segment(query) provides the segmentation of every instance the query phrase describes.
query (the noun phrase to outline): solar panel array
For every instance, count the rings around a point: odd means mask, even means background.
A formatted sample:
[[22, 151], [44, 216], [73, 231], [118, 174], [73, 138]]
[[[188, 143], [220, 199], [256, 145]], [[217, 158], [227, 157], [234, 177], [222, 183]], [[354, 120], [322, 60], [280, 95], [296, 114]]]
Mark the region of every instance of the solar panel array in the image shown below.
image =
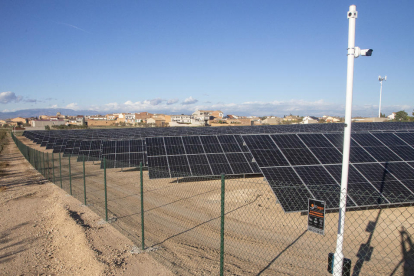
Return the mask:
[[[208, 176], [262, 173], [275, 193], [285, 212], [307, 211], [308, 198], [322, 199], [326, 201], [328, 210], [338, 208], [342, 163], [343, 124], [304, 125], [204, 128], [144, 128], [101, 130], [41, 131], [25, 131], [24, 136], [54, 152], [63, 152], [64, 156], [79, 156], [78, 161], [92, 161], [106, 159], [108, 168], [138, 167], [140, 162], [148, 166], [150, 178], [164, 178], [198, 176]], [[414, 123], [353, 123], [350, 157], [348, 196], [348, 207], [375, 206], [382, 204], [397, 204], [414, 201]]]
[[190, 136], [168, 137], [146, 138], [149, 173], [150, 178], [178, 177], [183, 176], [206, 176], [219, 175], [223, 173], [228, 175], [261, 173], [256, 163], [252, 162], [252, 157], [247, 147], [243, 145], [240, 135], [217, 135], [215, 136]]
[[[106, 161], [106, 166], [110, 168], [138, 167], [142, 161], [144, 165], [147, 163], [146, 159], [146, 155], [144, 143], [143, 139], [134, 140], [102, 141], [102, 153], [101, 158], [105, 157]], [[101, 163], [101, 168], [103, 168], [103, 163]]]
[[[314, 134], [286, 134], [264, 135], [241, 135], [282, 206], [285, 212], [307, 211], [308, 197], [326, 201], [328, 210], [338, 208], [342, 165], [343, 134], [325, 133], [316, 133]], [[408, 132], [366, 132], [364, 133], [353, 133], [351, 142], [348, 199], [348, 206], [375, 206], [379, 204], [394, 204], [414, 201], [414, 132]]]

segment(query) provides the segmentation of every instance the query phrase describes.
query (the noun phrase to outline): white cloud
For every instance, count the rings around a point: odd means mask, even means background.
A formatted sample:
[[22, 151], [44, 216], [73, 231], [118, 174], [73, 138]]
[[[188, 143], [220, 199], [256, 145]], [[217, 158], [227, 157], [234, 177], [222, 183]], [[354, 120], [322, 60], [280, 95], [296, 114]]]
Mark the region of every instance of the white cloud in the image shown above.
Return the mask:
[[150, 100], [150, 104], [153, 105], [158, 105], [164, 101], [166, 101], [161, 99], [162, 98], [158, 98], [156, 99]]
[[52, 105], [51, 108], [58, 108], [58, 105], [56, 104], [54, 105]]
[[198, 100], [193, 98], [191, 95], [188, 99], [187, 97], [182, 104], [183, 105], [188, 105], [193, 104], [197, 102], [198, 102]]
[[66, 108], [75, 110], [78, 109], [78, 104], [76, 103], [71, 103], [67, 105], [66, 104]]
[[5, 109], [1, 112], [10, 112], [10, 110], [6, 109]]
[[17, 95], [13, 92], [9, 91], [5, 92], [1, 92], [0, 95], [0, 103], [5, 104], [7, 104], [11, 102], [16, 102], [16, 103], [21, 101], [23, 97], [21, 96], [15, 96]]
[[167, 101], [167, 105], [171, 105], [176, 103], [180, 100], [176, 99], [171, 99]]

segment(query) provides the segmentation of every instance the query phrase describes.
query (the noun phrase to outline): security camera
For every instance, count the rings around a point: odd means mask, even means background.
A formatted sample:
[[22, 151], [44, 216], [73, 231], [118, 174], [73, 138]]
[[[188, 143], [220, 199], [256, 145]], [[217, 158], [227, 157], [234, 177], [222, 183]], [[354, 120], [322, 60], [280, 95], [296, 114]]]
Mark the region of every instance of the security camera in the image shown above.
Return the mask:
[[355, 47], [355, 53], [354, 51], [355, 58], [359, 57], [360, 56], [371, 56], [373, 51], [373, 49], [360, 49], [359, 47]]
[[364, 49], [362, 50], [361, 51], [361, 55], [364, 56], [371, 56], [373, 51], [373, 49]]

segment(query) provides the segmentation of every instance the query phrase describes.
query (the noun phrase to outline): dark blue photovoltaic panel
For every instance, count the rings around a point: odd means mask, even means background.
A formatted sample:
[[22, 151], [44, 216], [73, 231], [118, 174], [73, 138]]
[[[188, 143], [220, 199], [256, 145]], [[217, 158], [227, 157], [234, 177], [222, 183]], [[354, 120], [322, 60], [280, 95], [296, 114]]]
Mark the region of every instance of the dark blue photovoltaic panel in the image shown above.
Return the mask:
[[225, 174], [234, 174], [229, 164], [211, 164], [212, 172], [213, 170], [213, 175], [220, 175], [224, 173]]
[[211, 165], [212, 164], [224, 164], [228, 163], [227, 159], [225, 155], [226, 154], [208, 154], [207, 157]]
[[171, 167], [174, 166], [188, 166], [188, 161], [186, 156], [184, 155], [177, 155], [175, 156], [167, 156], [169, 166]]
[[305, 143], [307, 147], [312, 148], [330, 148], [334, 147], [331, 142], [324, 137], [323, 134], [298, 134], [299, 138]]
[[276, 149], [277, 150], [251, 150], [253, 156], [259, 167], [263, 167], [282, 166], [288, 166], [289, 164], [288, 162], [280, 151]]
[[251, 167], [245, 158], [244, 154], [242, 153], [229, 153], [227, 154], [226, 155], [227, 159], [234, 173], [237, 174], [253, 173], [253, 171]]
[[271, 136], [280, 149], [297, 149], [304, 148], [306, 147], [296, 135], [292, 134], [287, 134], [285, 135], [273, 135]]
[[185, 148], [186, 154], [197, 154], [204, 153], [204, 150], [199, 137], [196, 137], [191, 136], [187, 137], [182, 137], [184, 146]]
[[193, 176], [206, 176], [213, 175], [212, 171], [209, 165], [201, 165], [191, 164], [190, 162], [190, 166], [191, 170]]
[[189, 166], [170, 166], [170, 171], [171, 177], [185, 177], [191, 175], [191, 172]]
[[[276, 196], [280, 204], [285, 212], [291, 212], [308, 211], [308, 198], [314, 198], [307, 188], [305, 186], [295, 187], [281, 187], [275, 186], [277, 187], [271, 187]], [[271, 186], [270, 182], [269, 183]]]
[[242, 152], [246, 153], [250, 153], [249, 149], [245, 144], [242, 137], [239, 135], [234, 135], [235, 138], [239, 146], [242, 151]]
[[194, 145], [184, 144], [185, 150], [187, 155], [188, 154], [201, 154], [205, 153], [202, 145]]
[[165, 145], [166, 151], [168, 156], [169, 155], [179, 155], [186, 154], [184, 147], [185, 146], [179, 145]]
[[[344, 135], [342, 134], [324, 134], [324, 135], [333, 145], [341, 150], [341, 152], [342, 152], [344, 137]], [[353, 147], [358, 146], [356, 142], [355, 141], [351, 139], [351, 143], [350, 146]]]
[[166, 146], [182, 146], [182, 141], [181, 137], [164, 137], [164, 141]]
[[[325, 201], [327, 205], [327, 208], [339, 208], [339, 202], [340, 186], [330, 174], [323, 166], [300, 166], [294, 167], [295, 171], [296, 171], [315, 198]], [[355, 205], [352, 199], [347, 199], [347, 206], [353, 206]]]
[[410, 146], [388, 146], [389, 148], [390, 149], [401, 158], [404, 160], [409, 161], [414, 160], [414, 149]]
[[164, 146], [148, 146], [148, 143], [147, 146], [147, 152], [149, 156], [157, 156], [166, 155], [166, 151]]
[[318, 160], [312, 154], [309, 149], [303, 148], [299, 149], [284, 148], [282, 151], [290, 163], [290, 164], [294, 166], [297, 165], [313, 165], [320, 164]]
[[413, 168], [407, 163], [403, 162], [400, 162], [396, 163], [382, 163], [381, 165], [398, 179], [401, 180], [410, 180], [410, 179], [414, 180], [414, 168]]
[[311, 148], [311, 151], [322, 164], [337, 164], [342, 162], [342, 155], [340, 151], [336, 148]]
[[408, 144], [410, 145], [414, 145], [414, 133], [395, 133], [395, 135], [399, 137], [403, 140]]
[[271, 186], [283, 187], [288, 186], [301, 186], [304, 184], [303, 183], [292, 167], [277, 167], [273, 168], [262, 168], [264, 175]]
[[352, 134], [352, 139], [357, 142], [360, 146], [365, 147], [374, 147], [383, 146], [383, 144], [371, 134], [367, 133], [368, 134]]
[[158, 157], [148, 157], [148, 160], [149, 166], [154, 167], [168, 167], [168, 163], [167, 158], [166, 156], [160, 156]]
[[393, 153], [391, 150], [386, 147], [365, 147], [364, 149], [370, 153], [376, 160], [380, 162], [395, 161], [402, 161], [402, 159]]
[[374, 136], [388, 146], [395, 146], [406, 145], [406, 144], [403, 140], [393, 133], [373, 133], [372, 135]]
[[[382, 201], [382, 196], [368, 180], [362, 176], [352, 165], [349, 167], [348, 184], [348, 194], [357, 205], [362, 206], [368, 206], [375, 205]], [[331, 166], [324, 166], [337, 181], [339, 183], [341, 183], [341, 179], [342, 165], [329, 165]]]
[[252, 169], [253, 173], [261, 173], [261, 171], [257, 163], [254, 159], [251, 153], [244, 153], [245, 157]]
[[383, 196], [385, 196], [390, 203], [395, 203], [404, 202], [407, 198], [411, 198], [410, 201], [414, 199], [414, 195], [405, 186], [386, 170], [386, 163], [384, 167], [379, 164], [357, 164], [356, 167], [374, 186]]
[[350, 162], [353, 163], [376, 162], [374, 161], [377, 161], [366, 151], [363, 148], [359, 147], [351, 147], [350, 150]]
[[191, 164], [198, 165], [209, 165], [206, 155], [187, 155], [190, 166]]
[[355, 164], [356, 169], [370, 181], [373, 182], [380, 182], [393, 181], [397, 180], [384, 168], [388, 167], [386, 165], [386, 163], [384, 167], [377, 163], [372, 163], [368, 164]]
[[337, 183], [335, 180], [330, 174], [323, 166], [297, 166], [299, 167], [294, 167], [294, 169], [304, 182], [307, 185], [334, 184], [337, 185]]
[[[230, 174], [247, 174], [260, 173], [258, 166], [251, 160], [246, 159], [244, 152], [249, 149], [245, 146], [240, 146], [240, 143], [234, 135], [224, 135], [222, 136], [199, 136], [169, 137], [164, 137], [164, 143], [158, 138], [147, 138], [147, 152], [150, 157], [161, 156], [167, 156], [168, 163], [166, 168], [164, 165], [160, 166], [164, 169], [169, 169], [169, 173], [171, 177], [183, 177], [207, 175], [220, 175], [221, 173]], [[150, 174], [150, 177], [157, 177], [166, 176], [166, 174]], [[154, 166], [151, 162], [149, 165], [149, 172]], [[246, 148], [243, 151], [242, 147]]]
[[242, 136], [243, 140], [247, 143], [249, 149], [252, 150], [272, 150], [276, 147], [273, 141], [270, 137], [269, 135], [252, 135], [250, 136]]

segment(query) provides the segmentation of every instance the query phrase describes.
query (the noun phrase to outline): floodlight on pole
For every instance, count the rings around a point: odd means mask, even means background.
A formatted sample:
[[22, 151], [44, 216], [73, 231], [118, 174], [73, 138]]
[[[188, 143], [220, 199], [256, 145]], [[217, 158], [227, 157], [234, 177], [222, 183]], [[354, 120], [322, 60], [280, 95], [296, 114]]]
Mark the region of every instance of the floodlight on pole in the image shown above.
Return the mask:
[[354, 59], [360, 56], [371, 56], [373, 51], [372, 49], [360, 49], [359, 47], [355, 47], [355, 27], [356, 19], [358, 14], [355, 5], [351, 5], [347, 14], [349, 21], [348, 43], [347, 74], [346, 99], [345, 120], [342, 167], [340, 198], [337, 239], [336, 249], [334, 254], [333, 275], [336, 276], [342, 276], [343, 260], [344, 256], [342, 250], [344, 238], [344, 230], [347, 195], [348, 182], [349, 162], [350, 151], [351, 133], [352, 109], [353, 80], [354, 72]]
[[383, 79], [380, 75], [378, 78], [378, 81], [379, 79], [381, 85], [380, 88], [380, 94], [379, 109], [379, 118], [381, 118], [381, 105], [382, 89], [383, 81], [386, 81], [387, 80], [387, 76], [386, 75]]

